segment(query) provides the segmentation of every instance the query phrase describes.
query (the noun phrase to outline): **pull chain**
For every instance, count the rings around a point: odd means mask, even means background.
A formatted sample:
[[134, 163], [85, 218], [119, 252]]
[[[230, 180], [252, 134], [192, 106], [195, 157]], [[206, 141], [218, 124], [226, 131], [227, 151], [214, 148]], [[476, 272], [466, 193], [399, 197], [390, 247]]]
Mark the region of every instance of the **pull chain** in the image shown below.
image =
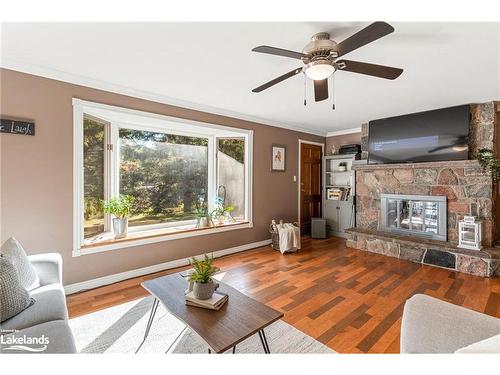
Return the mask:
[[334, 74], [332, 76], [331, 82], [332, 100], [332, 110], [335, 110], [335, 87], [334, 83], [335, 77], [335, 71]]
[[306, 96], [307, 98], [306, 93], [306, 77], [304, 73], [304, 103], [303, 103], [305, 107], [307, 105]]

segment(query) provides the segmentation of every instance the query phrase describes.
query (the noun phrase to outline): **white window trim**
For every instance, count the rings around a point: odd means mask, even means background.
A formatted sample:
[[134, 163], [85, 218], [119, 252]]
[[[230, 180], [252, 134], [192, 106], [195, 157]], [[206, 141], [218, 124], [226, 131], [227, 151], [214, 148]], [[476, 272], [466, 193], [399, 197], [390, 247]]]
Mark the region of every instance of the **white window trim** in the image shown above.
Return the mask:
[[[252, 201], [253, 143], [253, 130], [242, 129], [189, 120], [82, 100], [74, 97], [72, 101], [73, 107], [73, 256], [88, 254], [140, 245], [222, 232], [253, 227]], [[234, 225], [211, 228], [189, 232], [170, 233], [162, 236], [138, 238], [123, 242], [107, 243], [87, 247], [82, 245], [83, 241], [83, 203], [84, 181], [83, 156], [83, 122], [84, 114], [103, 119], [112, 123], [109, 134], [115, 145], [118, 137], [118, 127], [134, 128], [140, 130], [159, 131], [174, 134], [208, 138], [209, 142], [209, 151], [215, 154], [208, 157], [208, 176], [209, 184], [208, 188], [209, 206], [214, 204], [212, 197], [216, 194], [216, 178], [216, 157], [216, 138], [239, 137], [245, 139], [245, 202], [246, 222]], [[114, 151], [108, 168], [117, 168], [118, 150]], [[120, 190], [116, 181], [109, 187], [114, 196]], [[165, 228], [181, 224], [182, 221], [175, 224], [169, 223], [160, 225]], [[159, 225], [148, 226], [143, 230], [158, 229]], [[131, 227], [130, 233], [140, 231], [141, 227]]]

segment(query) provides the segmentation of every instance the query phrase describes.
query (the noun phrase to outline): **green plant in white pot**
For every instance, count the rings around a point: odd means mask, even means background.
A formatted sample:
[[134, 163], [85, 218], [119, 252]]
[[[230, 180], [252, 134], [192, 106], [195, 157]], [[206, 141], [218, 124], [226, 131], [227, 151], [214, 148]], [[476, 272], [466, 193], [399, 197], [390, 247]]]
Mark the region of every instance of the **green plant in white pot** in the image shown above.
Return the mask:
[[196, 299], [205, 300], [211, 298], [216, 289], [218, 288], [219, 284], [212, 279], [212, 276], [219, 271], [219, 268], [213, 266], [213, 258], [205, 254], [203, 259], [199, 260], [194, 257], [190, 260], [190, 263], [193, 268], [189, 274], [189, 281], [193, 283], [192, 290]]
[[213, 226], [212, 216], [211, 215], [208, 211], [208, 206], [206, 201], [204, 197], [200, 196], [197, 201], [195, 211], [197, 218], [196, 228], [200, 228], [211, 227]]
[[347, 162], [340, 162], [338, 166], [338, 170], [342, 172], [347, 170]]
[[115, 238], [121, 238], [126, 237], [128, 229], [128, 217], [135, 197], [128, 195], [121, 195], [118, 197], [114, 197], [107, 201], [102, 201], [103, 212], [115, 216], [112, 221], [113, 226], [113, 230]]

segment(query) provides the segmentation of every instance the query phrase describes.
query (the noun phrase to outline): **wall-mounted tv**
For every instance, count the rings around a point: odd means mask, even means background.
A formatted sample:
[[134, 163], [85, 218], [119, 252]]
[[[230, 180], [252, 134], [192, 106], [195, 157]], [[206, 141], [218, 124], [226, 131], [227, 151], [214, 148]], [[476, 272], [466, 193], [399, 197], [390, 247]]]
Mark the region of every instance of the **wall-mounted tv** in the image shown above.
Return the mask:
[[469, 105], [453, 107], [376, 120], [369, 122], [368, 159], [368, 164], [416, 162], [459, 160], [468, 160]]

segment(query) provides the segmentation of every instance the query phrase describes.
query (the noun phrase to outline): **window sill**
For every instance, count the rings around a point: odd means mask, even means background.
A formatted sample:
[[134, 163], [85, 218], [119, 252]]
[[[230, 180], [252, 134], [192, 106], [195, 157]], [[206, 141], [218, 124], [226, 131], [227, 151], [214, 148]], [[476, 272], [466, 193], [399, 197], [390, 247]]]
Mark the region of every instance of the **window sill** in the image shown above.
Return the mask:
[[136, 232], [129, 232], [126, 238], [115, 239], [111, 233], [106, 234], [94, 242], [82, 245], [80, 248], [73, 250], [73, 257], [84, 255], [125, 248], [166, 241], [212, 234], [241, 229], [252, 228], [253, 224], [247, 221], [233, 223], [220, 225], [215, 227], [205, 228], [195, 228], [191, 225], [158, 229]]

